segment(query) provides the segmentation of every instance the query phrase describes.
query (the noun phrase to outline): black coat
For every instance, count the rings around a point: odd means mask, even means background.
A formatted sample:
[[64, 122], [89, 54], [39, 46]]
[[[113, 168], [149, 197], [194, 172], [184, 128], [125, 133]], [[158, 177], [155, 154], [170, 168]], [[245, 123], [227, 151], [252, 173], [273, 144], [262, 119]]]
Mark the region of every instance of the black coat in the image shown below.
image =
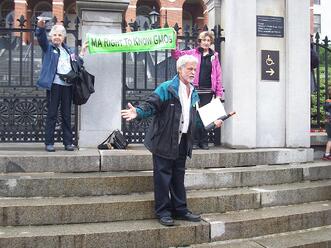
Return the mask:
[[[179, 84], [179, 79], [177, 75], [171, 80], [165, 82], [158, 86], [151, 96], [149, 96], [145, 103], [137, 107], [138, 119], [146, 118], [152, 116], [153, 118], [146, 135], [144, 144], [149, 151], [158, 156], [170, 159], [175, 159], [178, 157], [179, 149], [179, 129], [182, 112], [182, 108], [178, 94]], [[190, 122], [187, 137], [188, 151], [187, 155], [191, 157], [193, 140], [193, 130], [195, 125], [196, 115], [196, 108], [195, 106], [199, 99], [197, 92], [193, 90], [191, 99]]]

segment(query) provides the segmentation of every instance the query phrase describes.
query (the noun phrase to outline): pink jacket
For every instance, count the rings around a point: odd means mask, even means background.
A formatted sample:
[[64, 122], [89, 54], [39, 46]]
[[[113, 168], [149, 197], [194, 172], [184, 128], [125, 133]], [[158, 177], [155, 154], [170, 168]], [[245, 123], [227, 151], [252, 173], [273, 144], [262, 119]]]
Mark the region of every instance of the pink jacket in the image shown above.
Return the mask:
[[[216, 51], [212, 57], [211, 56], [212, 69], [211, 76], [212, 90], [215, 94], [217, 96], [223, 96], [223, 90], [222, 81], [221, 76], [222, 78], [222, 73], [220, 63], [218, 58], [218, 54]], [[196, 75], [193, 84], [195, 87], [199, 86], [199, 78], [201, 59], [201, 54], [197, 48], [189, 50], [179, 50], [177, 46], [176, 50], [172, 50], [171, 53], [172, 57], [177, 60], [180, 56], [187, 55], [192, 55], [198, 59], [198, 64], [196, 72]]]

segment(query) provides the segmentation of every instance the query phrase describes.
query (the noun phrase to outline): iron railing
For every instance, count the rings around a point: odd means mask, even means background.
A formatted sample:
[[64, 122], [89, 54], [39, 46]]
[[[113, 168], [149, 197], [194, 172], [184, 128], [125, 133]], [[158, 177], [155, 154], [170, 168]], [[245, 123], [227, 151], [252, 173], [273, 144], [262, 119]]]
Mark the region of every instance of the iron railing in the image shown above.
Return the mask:
[[328, 94], [328, 89], [331, 85], [331, 80], [329, 76], [329, 72], [331, 69], [331, 50], [330, 41], [327, 36], [321, 41], [320, 36], [318, 33], [315, 36], [314, 48], [319, 56], [319, 64], [317, 68], [312, 71], [316, 85], [315, 89], [313, 89], [311, 96], [311, 128], [314, 130], [319, 130], [324, 129], [325, 111], [323, 107], [325, 100], [331, 97]]
[[[14, 19], [11, 15], [5, 24], [0, 27], [0, 124], [0, 142], [44, 142], [44, 128], [47, 111], [46, 91], [36, 88], [36, 82], [40, 71], [42, 60], [42, 52], [35, 38], [35, 31], [37, 20], [34, 16], [28, 22], [32, 24], [30, 28], [26, 27], [27, 19], [23, 16], [16, 20], [19, 24], [15, 27]], [[63, 24], [66, 29], [68, 34], [73, 35], [75, 41], [73, 45], [76, 51], [80, 41], [78, 40], [79, 18], [75, 18], [75, 28], [69, 29], [69, 19], [65, 16]], [[55, 142], [61, 142], [61, 119], [59, 116], [55, 132]], [[73, 122], [75, 138], [75, 142], [77, 145], [77, 107], [73, 112]], [[56, 16], [51, 22], [57, 23]], [[0, 20], [2, 23], [6, 20]]]

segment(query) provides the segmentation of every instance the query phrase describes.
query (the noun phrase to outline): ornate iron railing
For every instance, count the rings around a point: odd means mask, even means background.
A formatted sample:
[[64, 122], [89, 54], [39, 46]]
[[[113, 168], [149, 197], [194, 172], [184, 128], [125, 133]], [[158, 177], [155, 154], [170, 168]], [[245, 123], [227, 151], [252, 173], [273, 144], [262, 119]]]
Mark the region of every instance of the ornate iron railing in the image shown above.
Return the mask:
[[331, 85], [331, 79], [329, 76], [329, 72], [331, 69], [331, 50], [330, 41], [327, 36], [321, 41], [320, 36], [318, 33], [315, 36], [314, 48], [319, 56], [319, 64], [317, 68], [312, 71], [312, 76], [314, 77], [310, 79], [315, 81], [315, 86], [317, 87], [312, 86], [311, 103], [311, 125], [312, 129], [317, 130], [324, 129], [324, 125], [325, 113], [323, 106], [324, 101], [331, 97], [328, 94], [328, 89]]
[[[34, 16], [29, 21], [31, 28], [26, 27], [28, 20], [23, 16], [16, 20], [18, 24], [16, 28], [12, 15], [7, 20], [7, 24], [0, 28], [0, 125], [0, 142], [44, 142], [44, 125], [47, 111], [46, 94], [45, 90], [37, 89], [36, 84], [42, 62], [42, 52], [34, 37], [37, 20]], [[78, 38], [79, 18], [74, 19], [75, 25], [74, 29], [68, 29], [70, 20], [65, 16], [63, 24], [67, 29], [67, 33], [74, 36], [74, 42], [73, 46], [77, 49], [80, 42]], [[61, 142], [61, 119], [59, 115], [55, 133], [55, 142]], [[77, 108], [73, 112], [73, 124], [76, 135], [77, 133]], [[56, 16], [51, 22], [57, 23]], [[77, 143], [77, 137], [75, 134], [75, 143]], [[5, 19], [0, 21], [5, 22]]]

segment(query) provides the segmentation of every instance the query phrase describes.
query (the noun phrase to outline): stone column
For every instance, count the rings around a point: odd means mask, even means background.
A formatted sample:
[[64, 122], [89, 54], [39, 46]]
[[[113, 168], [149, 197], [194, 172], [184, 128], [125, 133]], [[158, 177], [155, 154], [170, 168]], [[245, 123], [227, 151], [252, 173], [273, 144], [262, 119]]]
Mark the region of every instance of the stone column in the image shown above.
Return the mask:
[[256, 32], [256, 0], [223, 0], [221, 6], [222, 28], [224, 28], [224, 33], [226, 40], [222, 48], [222, 56], [223, 82], [225, 89], [225, 107], [227, 111], [236, 111], [237, 115], [226, 121], [222, 130], [222, 143], [229, 147], [238, 148], [252, 148], [256, 147], [256, 137], [257, 133], [256, 126], [256, 92], [257, 70]]
[[207, 8], [204, 14], [208, 16], [208, 23], [206, 23], [210, 29], [217, 25], [221, 24], [221, 0], [204, 0], [204, 2], [207, 7]]
[[[113, 129], [121, 129], [121, 118], [120, 114], [122, 99], [122, 57], [121, 53], [106, 54], [88, 55], [84, 59], [86, 68], [91, 74], [95, 75], [95, 93], [92, 94], [87, 104], [81, 106], [80, 111], [79, 140], [80, 147], [94, 147], [105, 139]], [[111, 1], [91, 0], [77, 0], [77, 8], [78, 12], [81, 17], [82, 42], [86, 41], [86, 33], [109, 34], [121, 33], [122, 14], [128, 6], [130, 0], [115, 0]]]
[[15, 0], [14, 3], [15, 14], [14, 15], [14, 27], [19, 27], [19, 22], [17, 20], [18, 18], [19, 20], [22, 15], [27, 19], [27, 4], [26, 0]]
[[[130, 3], [130, 4], [127, 9], [125, 15], [125, 19], [127, 23], [128, 24], [132, 22], [136, 21], [136, 13], [137, 5], [136, 7], [137, 1], [138, 0], [131, 0]], [[131, 31], [130, 30], [129, 24], [126, 28], [127, 32]]]
[[58, 23], [59, 24], [60, 24], [62, 20], [63, 22], [64, 14], [64, 0], [53, 0], [52, 3], [52, 9], [53, 7], [52, 11], [54, 16], [56, 16]]
[[310, 25], [309, 8], [310, 4], [309, 0], [288, 0], [286, 3], [286, 14], [287, 18], [285, 31], [286, 30], [287, 35], [286, 44], [286, 118], [286, 147], [310, 147]]

